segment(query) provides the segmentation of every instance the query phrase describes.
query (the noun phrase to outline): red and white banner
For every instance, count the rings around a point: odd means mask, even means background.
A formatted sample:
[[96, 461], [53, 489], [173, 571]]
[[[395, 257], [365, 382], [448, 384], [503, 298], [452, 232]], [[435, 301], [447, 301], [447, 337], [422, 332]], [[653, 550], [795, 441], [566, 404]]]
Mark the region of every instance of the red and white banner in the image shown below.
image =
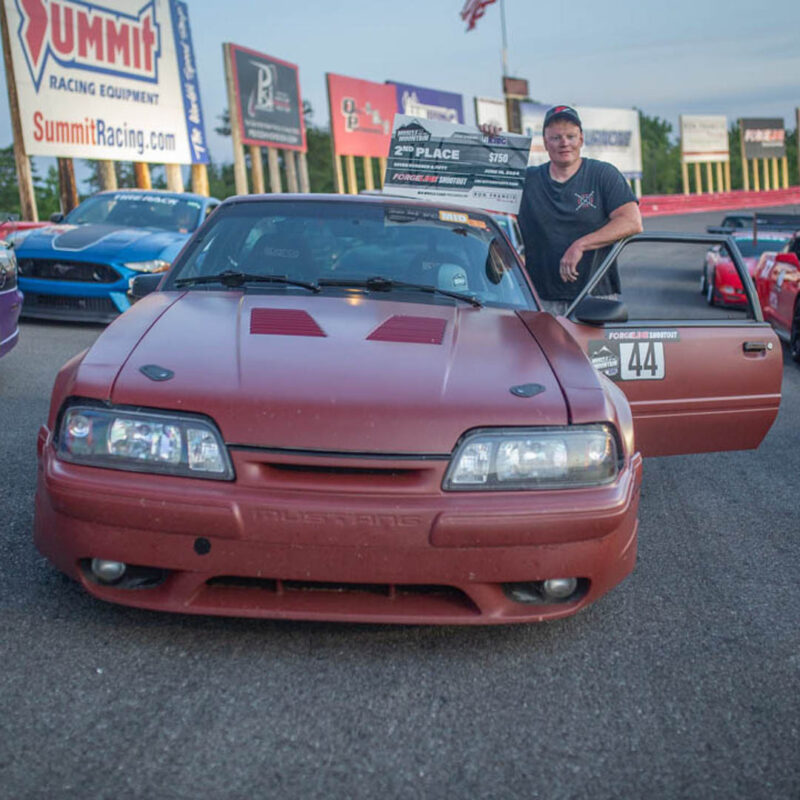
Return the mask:
[[681, 159], [683, 164], [711, 162], [725, 162], [729, 160], [729, 144], [726, 117], [717, 115], [680, 115]]
[[8, 20], [10, 45], [25, 147], [31, 155], [168, 163], [207, 163], [208, 156], [187, 5], [179, 0], [101, 0], [91, 3], [80, 0], [3, 0]]
[[348, 155], [384, 158], [388, 156], [395, 110], [397, 106], [395, 85], [383, 84], [326, 73], [334, 151], [338, 155]]

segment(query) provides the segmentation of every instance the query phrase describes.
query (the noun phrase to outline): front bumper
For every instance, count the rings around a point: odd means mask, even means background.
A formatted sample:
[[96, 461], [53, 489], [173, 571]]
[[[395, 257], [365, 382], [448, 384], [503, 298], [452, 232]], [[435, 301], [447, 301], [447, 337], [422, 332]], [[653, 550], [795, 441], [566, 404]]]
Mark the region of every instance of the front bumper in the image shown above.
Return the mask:
[[127, 295], [129, 280], [138, 273], [116, 266], [116, 270], [122, 277], [113, 283], [95, 283], [76, 281], [19, 277], [19, 284], [25, 295], [25, 300], [22, 310], [22, 316], [28, 318], [107, 323], [112, 321], [131, 306]]
[[[57, 460], [44, 429], [40, 434], [40, 465], [36, 499], [35, 542], [40, 551], [97, 598], [148, 609], [199, 614], [370, 622], [476, 624], [534, 621], [571, 615], [609, 591], [633, 569], [636, 555], [637, 510], [641, 480], [641, 459], [637, 454], [612, 485], [590, 489], [545, 492], [443, 493], [438, 488], [446, 463], [405, 465], [406, 475], [370, 484], [370, 466], [359, 471], [316, 466], [306, 475], [295, 468], [285, 471], [266, 465], [261, 454], [233, 453], [238, 481], [226, 483], [121, 472], [73, 465]], [[135, 589], [97, 583], [85, 565], [95, 557], [166, 571], [159, 585]], [[505, 584], [574, 576], [581, 579], [581, 590], [565, 602], [516, 602]]]
[[16, 288], [0, 291], [0, 357], [8, 352], [17, 344], [19, 336], [18, 322], [24, 295]]

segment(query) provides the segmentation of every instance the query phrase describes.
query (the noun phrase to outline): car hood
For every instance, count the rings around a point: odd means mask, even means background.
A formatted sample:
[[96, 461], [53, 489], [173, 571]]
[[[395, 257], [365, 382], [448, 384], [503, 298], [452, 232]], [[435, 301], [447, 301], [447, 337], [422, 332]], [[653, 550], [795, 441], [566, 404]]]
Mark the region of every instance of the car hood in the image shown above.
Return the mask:
[[[412, 454], [449, 453], [465, 430], [485, 426], [562, 425], [568, 422], [565, 397], [537, 342], [516, 313], [510, 310], [335, 297], [308, 298], [198, 291], [184, 294], [156, 293], [134, 305], [101, 336], [84, 359], [82, 367], [95, 383], [102, 374], [112, 387], [108, 398], [115, 404], [184, 410], [212, 416], [229, 444], [309, 450]], [[167, 381], [151, 381], [140, 368], [153, 364], [175, 372]], [[539, 384], [532, 396], [516, 396], [510, 389], [523, 384]], [[123, 367], [112, 376], [109, 365], [125, 362]]]
[[102, 224], [81, 225], [55, 225], [29, 231], [16, 247], [18, 258], [56, 258], [85, 261], [99, 261], [133, 262], [163, 258], [170, 262], [190, 236], [187, 234], [152, 228], [133, 228]]

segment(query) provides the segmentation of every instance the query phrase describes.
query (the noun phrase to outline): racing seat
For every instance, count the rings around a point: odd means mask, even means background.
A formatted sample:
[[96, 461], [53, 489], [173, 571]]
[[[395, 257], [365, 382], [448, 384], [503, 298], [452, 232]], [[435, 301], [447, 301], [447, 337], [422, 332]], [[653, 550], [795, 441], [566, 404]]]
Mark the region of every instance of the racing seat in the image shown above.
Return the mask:
[[275, 274], [297, 279], [306, 280], [315, 279], [311, 251], [304, 239], [286, 232], [264, 234], [256, 241], [246, 259], [244, 267], [247, 272], [260, 275]]

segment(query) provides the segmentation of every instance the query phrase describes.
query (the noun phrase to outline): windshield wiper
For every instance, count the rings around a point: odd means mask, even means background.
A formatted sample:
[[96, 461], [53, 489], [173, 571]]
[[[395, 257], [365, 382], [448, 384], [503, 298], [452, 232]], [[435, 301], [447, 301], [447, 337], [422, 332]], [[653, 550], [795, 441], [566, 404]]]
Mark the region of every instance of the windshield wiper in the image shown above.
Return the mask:
[[220, 283], [229, 288], [238, 288], [247, 283], [268, 283], [295, 286], [307, 289], [315, 293], [319, 292], [320, 288], [317, 283], [292, 279], [284, 275], [260, 275], [231, 270], [227, 270], [216, 274], [175, 279], [174, 286], [179, 287], [215, 283]]
[[362, 280], [332, 279], [323, 279], [318, 282], [318, 287], [334, 286], [358, 288], [364, 288], [370, 291], [380, 291], [387, 292], [393, 289], [406, 289], [444, 296], [470, 303], [473, 307], [482, 308], [484, 303], [475, 295], [449, 291], [432, 285], [411, 283], [387, 278], [380, 276], [375, 276]]

